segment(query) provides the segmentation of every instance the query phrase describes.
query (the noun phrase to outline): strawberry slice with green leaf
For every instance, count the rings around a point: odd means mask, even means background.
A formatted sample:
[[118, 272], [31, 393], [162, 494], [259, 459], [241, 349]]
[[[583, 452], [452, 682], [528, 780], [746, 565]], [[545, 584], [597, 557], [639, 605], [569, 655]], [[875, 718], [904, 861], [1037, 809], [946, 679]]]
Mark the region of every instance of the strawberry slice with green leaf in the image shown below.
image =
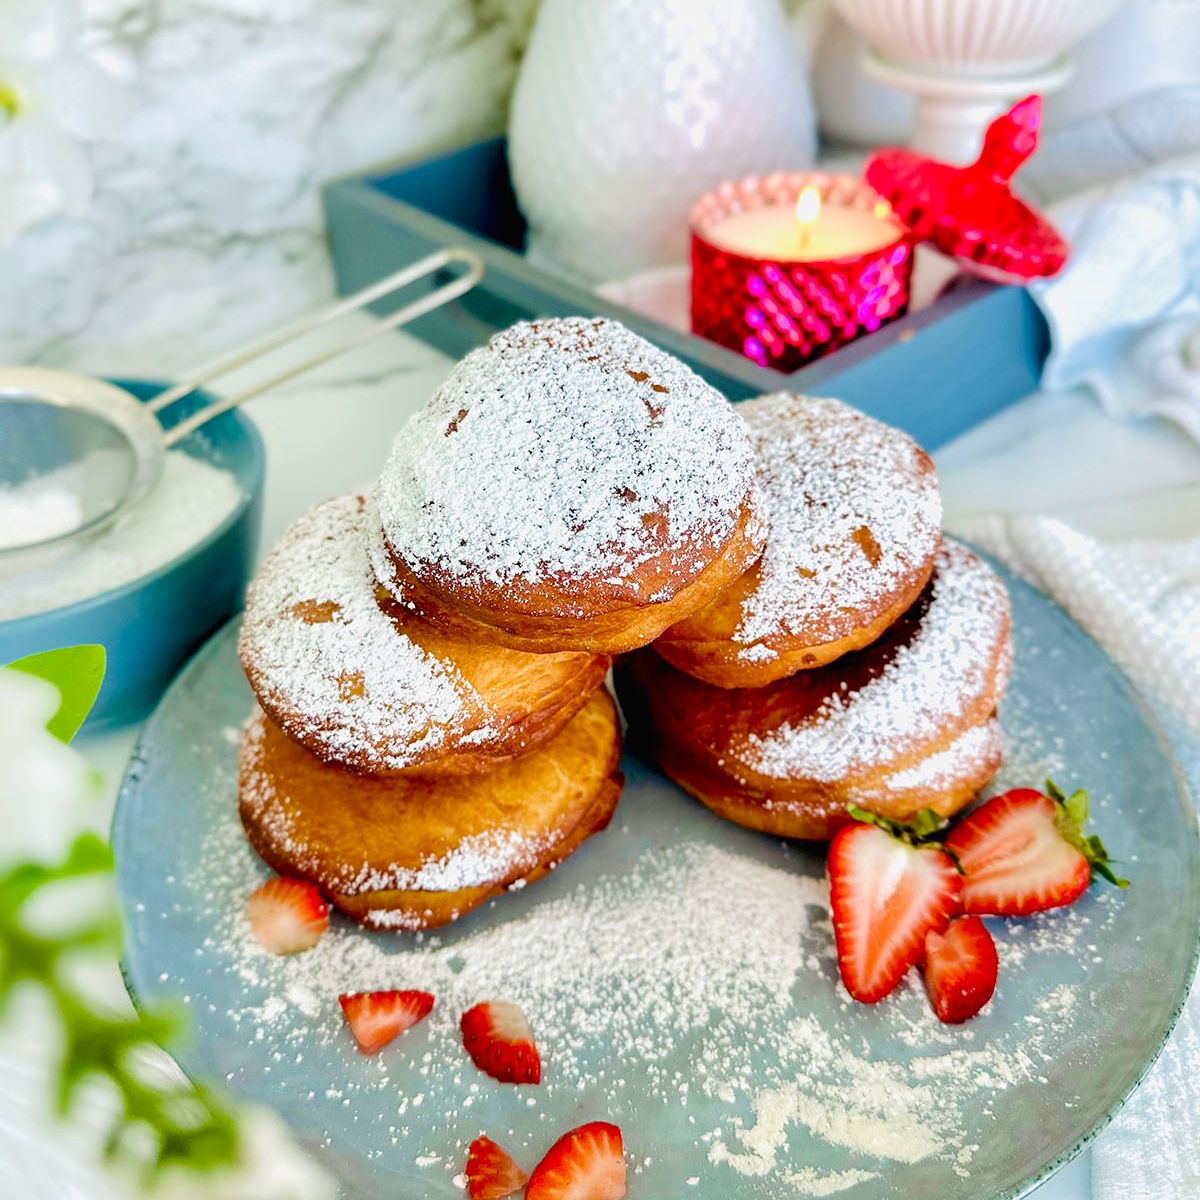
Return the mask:
[[466, 1169], [467, 1193], [471, 1200], [502, 1200], [523, 1188], [528, 1178], [504, 1149], [486, 1135], [480, 1135], [469, 1145]]
[[945, 822], [935, 813], [925, 809], [908, 825], [897, 824], [853, 806], [848, 810], [856, 821], [841, 828], [830, 844], [827, 861], [835, 938], [841, 976], [849, 994], [862, 1003], [875, 1003], [893, 991], [908, 970], [921, 958], [928, 933], [943, 930], [959, 909], [961, 877], [954, 860], [937, 839]]
[[977, 1014], [988, 1002], [994, 993], [998, 976], [998, 958], [995, 945], [987, 928], [977, 915], [954, 917], [943, 933], [932, 929], [925, 937], [923, 976], [936, 1015], [942, 1022], [952, 1024], [962, 1023]]
[[526, 1192], [526, 1200], [622, 1200], [626, 1195], [626, 1171], [621, 1130], [613, 1124], [596, 1121], [579, 1127], [562, 1136], [550, 1149], [531, 1174]]
[[1082, 789], [1067, 797], [1049, 780], [1044, 793], [1029, 789], [1015, 789], [991, 798], [964, 818], [946, 839], [946, 848], [956, 854], [963, 872], [963, 907], [965, 912], [1013, 916], [1026, 915], [1074, 903], [1097, 875], [1122, 889], [1129, 883], [1115, 874], [1101, 838], [1083, 833], [1088, 817], [1088, 796]]

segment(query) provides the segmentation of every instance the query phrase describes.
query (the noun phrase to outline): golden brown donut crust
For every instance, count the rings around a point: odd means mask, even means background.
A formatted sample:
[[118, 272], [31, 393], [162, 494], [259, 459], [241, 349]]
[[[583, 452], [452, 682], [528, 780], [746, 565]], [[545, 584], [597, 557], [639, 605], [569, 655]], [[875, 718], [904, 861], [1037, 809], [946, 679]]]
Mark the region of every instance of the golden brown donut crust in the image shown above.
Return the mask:
[[689, 753], [661, 743], [656, 756], [665, 773], [713, 812], [737, 824], [778, 837], [800, 840], [827, 841], [848, 819], [845, 808], [851, 803], [896, 821], [907, 822], [926, 807], [948, 819], [975, 798], [997, 773], [1002, 761], [1002, 743], [997, 722], [990, 720], [960, 735], [965, 741], [977, 731], [983, 736], [980, 751], [959, 756], [954, 753], [955, 742], [929, 752], [925, 759], [913, 765], [909, 773], [918, 777], [924, 764], [944, 755], [951, 762], [932, 784], [896, 785], [888, 776], [853, 786], [833, 785], [816, 781], [789, 790], [785, 797], [754, 793], [748, 788], [734, 785], [729, 777], [710, 773]]
[[877, 641], [915, 602], [932, 576], [934, 559], [932, 555], [924, 568], [890, 590], [886, 598], [881, 596], [870, 617], [863, 610], [853, 619], [861, 621], [850, 632], [823, 642], [781, 633], [764, 637], [755, 644], [767, 647], [774, 656], [755, 661], [742, 657], [742, 647], [732, 640], [733, 630], [737, 628], [745, 599], [756, 590], [761, 567], [757, 564], [692, 616], [670, 627], [655, 643], [655, 648], [669, 663], [700, 679], [723, 688], [761, 687], [801, 671], [818, 668]]
[[556, 737], [537, 750], [484, 775], [435, 778], [404, 776], [369, 777], [323, 762], [289, 739], [258, 709], [243, 734], [239, 780], [239, 811], [250, 843], [267, 864], [279, 873], [311, 881], [338, 907], [359, 922], [378, 928], [424, 929], [454, 920], [508, 887], [537, 880], [608, 823], [621, 792], [619, 726], [611, 696], [600, 688]]
[[607, 656], [586, 652], [527, 654], [476, 638], [460, 638], [428, 624], [376, 583], [368, 560], [367, 537], [378, 528], [362, 497], [343, 496], [323, 503], [296, 520], [263, 563], [250, 588], [239, 648], [243, 668], [262, 708], [285, 733], [324, 760], [368, 774], [399, 772], [458, 774], [484, 771], [533, 749], [555, 736], [603, 681], [610, 663]]
[[760, 553], [764, 536], [757, 514], [753, 456], [745, 424], [722, 396], [684, 364], [613, 321], [576, 317], [517, 324], [463, 358], [428, 404], [398, 434], [375, 491], [380, 517], [381, 553], [372, 559], [380, 581], [432, 623], [541, 653], [579, 648], [613, 654], [644, 645], [743, 573]]
[[433, 569], [417, 575], [392, 553], [377, 569], [390, 591], [401, 594], [426, 621], [461, 639], [487, 639], [501, 646], [541, 654], [561, 652], [565, 646], [611, 656], [641, 647], [729, 587], [761, 553], [762, 544], [761, 524], [749, 499], [742, 509], [730, 538], [695, 576], [685, 583], [675, 573], [668, 555], [662, 555], [634, 571], [643, 600], [631, 605], [626, 592], [591, 584], [581, 602], [580, 588], [573, 588], [571, 601], [555, 588], [527, 587], [519, 593], [500, 585], [456, 586]]
[[929, 579], [941, 541], [939, 488], [932, 459], [907, 435], [832, 399], [777, 393], [739, 404], [755, 447], [762, 514], [767, 526], [767, 546], [760, 560], [726, 590], [690, 616], [666, 630], [657, 644], [662, 656], [680, 669], [721, 687], [759, 687], [802, 670], [817, 668], [872, 643], [915, 602]]
[[652, 647], [618, 663], [618, 690], [631, 726], [650, 730], [651, 748], [665, 772], [698, 799], [742, 824], [789, 838], [826, 838], [843, 822], [847, 802], [889, 814], [908, 814], [911, 805], [955, 812], [994, 772], [998, 752], [994, 739], [947, 766], [934, 788], [921, 771], [974, 731], [988, 728], [1004, 690], [1012, 658], [1007, 600], [1000, 580], [966, 549], [948, 541], [939, 558], [939, 571], [918, 602], [876, 643], [825, 667], [799, 673], [759, 689], [726, 689], [705, 683], [670, 666]]

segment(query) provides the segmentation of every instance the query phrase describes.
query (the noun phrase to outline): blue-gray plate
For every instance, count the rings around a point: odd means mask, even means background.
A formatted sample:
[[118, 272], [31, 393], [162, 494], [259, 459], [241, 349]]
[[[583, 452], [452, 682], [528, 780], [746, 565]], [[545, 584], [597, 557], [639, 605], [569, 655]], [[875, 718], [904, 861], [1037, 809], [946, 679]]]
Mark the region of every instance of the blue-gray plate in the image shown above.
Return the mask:
[[[254, 944], [244, 918], [246, 895], [267, 873], [242, 840], [236, 813], [236, 737], [252, 701], [236, 661], [234, 627], [219, 632], [177, 680], [150, 721], [121, 792], [114, 827], [130, 989], [140, 1002], [183, 996], [195, 1020], [195, 1038], [178, 1056], [186, 1070], [276, 1109], [358, 1196], [460, 1198], [466, 1143], [486, 1130], [529, 1168], [563, 1130], [602, 1116], [622, 1126], [630, 1165], [630, 1200], [744, 1200], [836, 1195], [845, 1200], [997, 1200], [1026, 1195], [1102, 1129], [1153, 1062], [1180, 1009], [1195, 965], [1200, 914], [1200, 858], [1194, 812], [1174, 763], [1148, 712], [1101, 650], [1054, 605], [1011, 578], [1017, 665], [1002, 715], [1010, 751], [998, 786], [1038, 785], [1049, 770], [1064, 787], [1088, 786], [1096, 825], [1133, 883], [1124, 893], [1096, 884], [1073, 909], [994, 924], [1002, 980], [990, 1006], [966, 1027], [939, 1026], [915, 976], [877, 1007], [856, 1006], [838, 985], [819, 850], [781, 843], [721, 822], [638, 761], [627, 759], [628, 786], [613, 824], [543, 882], [509, 895], [436, 935], [368, 934], [338, 917], [315, 950], [275, 960]], [[468, 1003], [512, 999], [526, 1010], [545, 1059], [540, 1087], [501, 1086], [476, 1071], [459, 1044], [456, 1021]], [[340, 991], [425, 987], [438, 997], [432, 1015], [375, 1058], [358, 1055], [336, 1003]]]

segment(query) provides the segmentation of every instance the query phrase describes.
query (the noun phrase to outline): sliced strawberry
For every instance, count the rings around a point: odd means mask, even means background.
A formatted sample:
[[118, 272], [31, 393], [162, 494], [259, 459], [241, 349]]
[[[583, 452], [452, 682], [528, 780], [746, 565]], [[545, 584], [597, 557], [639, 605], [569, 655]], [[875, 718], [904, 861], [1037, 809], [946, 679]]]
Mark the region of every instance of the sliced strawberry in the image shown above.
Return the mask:
[[285, 877], [275, 877], [265, 882], [252, 893], [248, 902], [248, 916], [253, 933], [269, 952], [276, 955], [290, 955], [309, 949], [319, 941], [328, 926], [328, 907], [318, 890], [311, 884]]
[[955, 854], [964, 873], [963, 906], [965, 912], [1006, 915], [1024, 915], [1074, 903], [1097, 874], [1122, 887], [1128, 884], [1112, 872], [1105, 847], [1097, 836], [1085, 837], [1082, 831], [1088, 809], [1086, 792], [1078, 791], [1068, 799], [1048, 781], [1048, 795], [1029, 789], [1016, 789], [991, 798], [960, 822], [946, 840], [947, 848]]
[[857, 822], [843, 827], [830, 843], [827, 864], [831, 887], [831, 906], [840, 971], [847, 990], [859, 1002], [874, 1003], [888, 995], [920, 957], [929, 930], [942, 930], [958, 909], [961, 878], [951, 857], [930, 839], [941, 821], [932, 814], [922, 817], [920, 826], [903, 827], [851, 808]]
[[469, 1145], [466, 1169], [467, 1191], [470, 1200], [500, 1200], [520, 1190], [526, 1184], [528, 1177], [515, 1163], [507, 1152], [486, 1135], [480, 1135]]
[[626, 1172], [621, 1131], [617, 1126], [603, 1122], [591, 1122], [568, 1132], [553, 1145], [531, 1175], [526, 1192], [526, 1200], [621, 1200], [626, 1194]]
[[998, 961], [995, 945], [985, 925], [977, 915], [955, 917], [943, 933], [931, 929], [925, 940], [923, 973], [926, 986], [936, 1014], [941, 1022], [953, 1024], [962, 1023], [980, 1011], [992, 997], [997, 983]]
[[434, 996], [428, 992], [413, 990], [398, 991], [391, 990], [340, 995], [338, 999], [362, 1054], [369, 1055], [377, 1053], [402, 1033], [426, 1017], [434, 1005]]
[[460, 1024], [464, 1045], [477, 1067], [501, 1082], [536, 1084], [540, 1082], [540, 1058], [528, 1023], [522, 1010], [515, 1004], [499, 1002], [484, 1002], [463, 1013]]

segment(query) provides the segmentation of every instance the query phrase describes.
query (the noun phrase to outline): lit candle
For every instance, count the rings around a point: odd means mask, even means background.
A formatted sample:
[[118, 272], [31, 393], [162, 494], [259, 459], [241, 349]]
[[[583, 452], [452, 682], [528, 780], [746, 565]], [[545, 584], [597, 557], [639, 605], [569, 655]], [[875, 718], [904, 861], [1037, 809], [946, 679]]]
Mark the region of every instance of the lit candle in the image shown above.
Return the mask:
[[693, 332], [743, 354], [762, 365], [788, 372], [902, 315], [908, 306], [913, 249], [910, 232], [879, 194], [856, 178], [796, 171], [726, 183], [699, 199], [691, 212], [692, 242], [691, 319]]
[[829, 203], [823, 205], [819, 189], [811, 183], [802, 189], [795, 204], [771, 204], [732, 214], [706, 231], [708, 240], [720, 248], [751, 258], [771, 258], [801, 262], [832, 260], [879, 250], [897, 240], [897, 226], [885, 201], [869, 209], [847, 207]]

